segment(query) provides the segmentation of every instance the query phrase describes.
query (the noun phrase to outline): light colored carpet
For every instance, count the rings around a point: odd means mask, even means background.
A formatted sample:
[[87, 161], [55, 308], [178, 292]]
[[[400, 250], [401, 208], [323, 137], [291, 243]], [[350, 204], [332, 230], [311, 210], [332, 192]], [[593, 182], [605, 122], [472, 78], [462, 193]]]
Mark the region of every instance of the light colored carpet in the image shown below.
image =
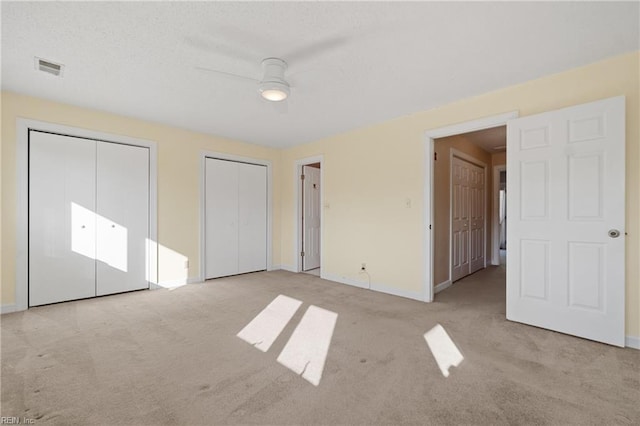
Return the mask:
[[[119, 424], [329, 424], [570, 424], [583, 425], [640, 424], [640, 351], [609, 346], [511, 322], [505, 320], [504, 268], [492, 267], [464, 279], [438, 295], [436, 303], [427, 304], [325, 281], [313, 276], [280, 271], [245, 275], [186, 286], [170, 291], [146, 291], [35, 308], [1, 317], [2, 368], [1, 415], [36, 419], [36, 424], [114, 425]], [[316, 388], [276, 360], [309, 305], [315, 305], [339, 314], [320, 383]], [[305, 302], [266, 354], [238, 338], [236, 334], [279, 294]], [[422, 335], [440, 323], [463, 354], [465, 360], [443, 377]]]

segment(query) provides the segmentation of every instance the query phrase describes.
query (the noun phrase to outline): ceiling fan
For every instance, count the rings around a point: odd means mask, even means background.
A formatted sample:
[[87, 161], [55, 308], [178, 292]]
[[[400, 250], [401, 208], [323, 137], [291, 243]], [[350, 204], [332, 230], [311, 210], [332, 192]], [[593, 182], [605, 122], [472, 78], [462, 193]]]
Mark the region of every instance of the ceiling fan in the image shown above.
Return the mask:
[[286, 62], [282, 59], [273, 57], [262, 59], [262, 63], [263, 74], [262, 79], [258, 79], [246, 76], [198, 66], [195, 68], [202, 71], [217, 73], [253, 81], [257, 83], [257, 89], [260, 95], [266, 100], [273, 102], [277, 102], [284, 101], [290, 94], [291, 86], [285, 78], [285, 72], [288, 66]]

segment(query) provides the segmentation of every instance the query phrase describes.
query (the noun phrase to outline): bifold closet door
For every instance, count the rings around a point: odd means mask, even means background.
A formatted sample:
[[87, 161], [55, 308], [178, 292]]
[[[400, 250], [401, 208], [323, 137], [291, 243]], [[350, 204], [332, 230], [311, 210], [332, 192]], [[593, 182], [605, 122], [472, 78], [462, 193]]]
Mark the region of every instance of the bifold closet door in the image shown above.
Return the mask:
[[238, 240], [239, 244], [238, 267], [238, 273], [243, 273], [266, 270], [267, 244], [267, 185], [266, 166], [238, 163], [238, 209], [239, 221]]
[[265, 166], [207, 158], [205, 164], [205, 263], [206, 279], [262, 270], [266, 269], [267, 243], [267, 178]]
[[234, 162], [207, 158], [205, 164], [206, 179], [205, 184], [205, 227], [206, 279], [236, 274], [238, 273], [238, 179], [238, 163]]
[[95, 296], [95, 237], [96, 231], [95, 204], [96, 141], [35, 131], [29, 131], [29, 306], [34, 306]]
[[98, 296], [148, 288], [146, 265], [146, 252], [149, 233], [149, 148], [112, 143], [97, 143], [96, 201], [96, 292]]

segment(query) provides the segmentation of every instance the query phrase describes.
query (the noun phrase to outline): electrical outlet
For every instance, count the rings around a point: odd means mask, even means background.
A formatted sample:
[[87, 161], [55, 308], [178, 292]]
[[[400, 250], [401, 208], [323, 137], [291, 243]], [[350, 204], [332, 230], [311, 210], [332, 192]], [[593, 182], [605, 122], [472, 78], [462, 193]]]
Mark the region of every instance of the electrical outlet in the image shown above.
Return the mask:
[[361, 269], [362, 271], [366, 271], [366, 263], [362, 263], [361, 265]]
[[189, 260], [185, 260], [184, 263], [184, 269], [188, 269], [189, 267]]

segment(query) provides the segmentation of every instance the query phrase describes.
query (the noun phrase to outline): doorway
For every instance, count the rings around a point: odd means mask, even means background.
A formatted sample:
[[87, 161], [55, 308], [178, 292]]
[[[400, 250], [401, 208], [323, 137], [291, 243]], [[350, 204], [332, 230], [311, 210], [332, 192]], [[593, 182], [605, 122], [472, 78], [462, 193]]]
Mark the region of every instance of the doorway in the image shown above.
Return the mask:
[[[494, 262], [493, 246], [496, 228], [493, 211], [496, 206], [494, 199], [494, 183], [492, 177], [495, 166], [504, 166], [506, 162], [506, 122], [516, 116], [511, 113], [478, 122], [472, 122], [439, 131], [433, 133], [431, 158], [432, 164], [432, 207], [431, 220], [432, 244], [430, 248], [432, 295], [449, 287], [456, 281], [491, 265], [497, 265], [499, 261]], [[499, 253], [495, 258], [499, 260]]]
[[296, 271], [317, 276], [321, 276], [322, 224], [322, 157], [313, 157], [297, 161], [296, 164], [297, 196], [296, 206], [297, 216], [296, 230], [297, 234], [297, 264]]

